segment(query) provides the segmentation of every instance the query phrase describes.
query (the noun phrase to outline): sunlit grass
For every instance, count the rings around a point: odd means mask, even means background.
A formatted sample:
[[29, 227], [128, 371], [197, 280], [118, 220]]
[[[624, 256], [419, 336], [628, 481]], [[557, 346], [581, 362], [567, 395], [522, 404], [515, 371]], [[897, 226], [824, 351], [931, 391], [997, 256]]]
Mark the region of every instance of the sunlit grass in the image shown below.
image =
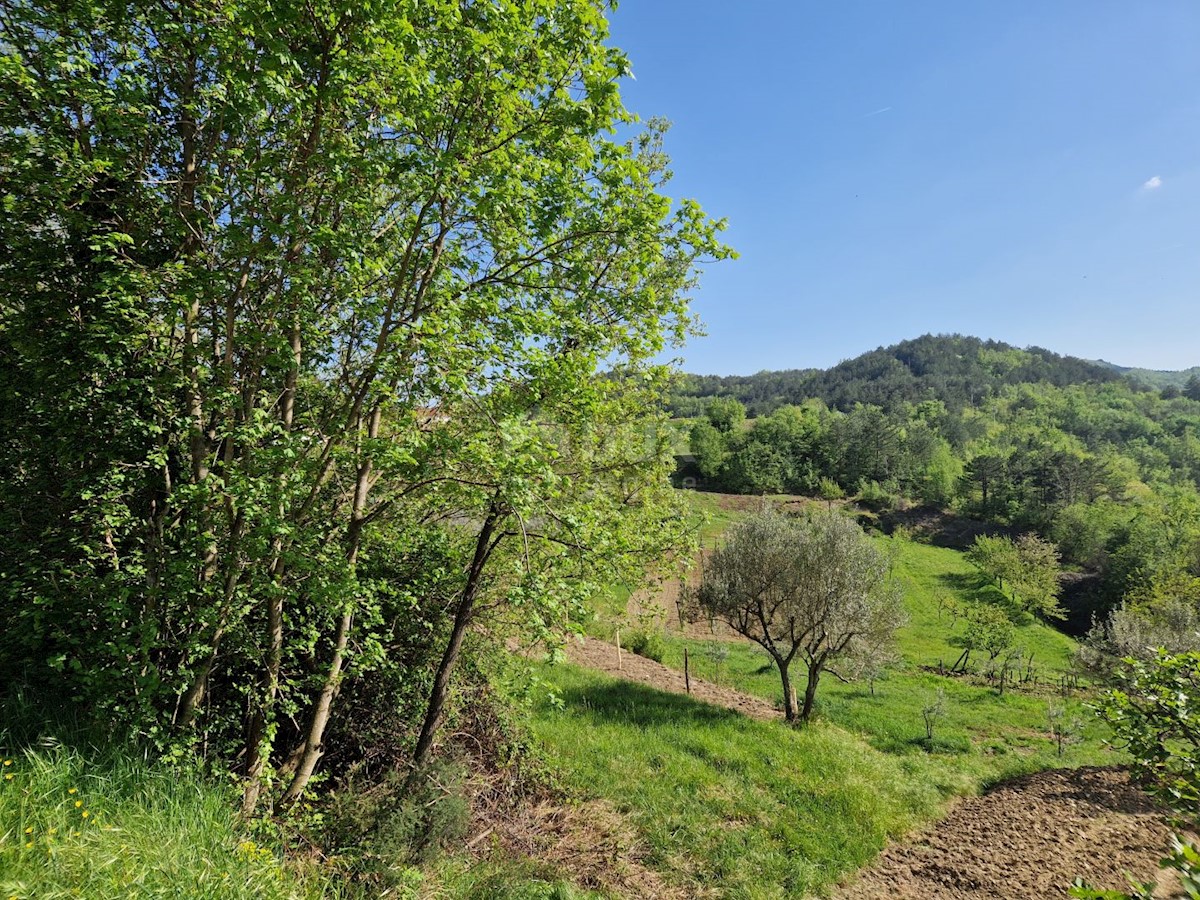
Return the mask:
[[[821, 681], [816, 722], [804, 728], [752, 721], [722, 709], [567, 666], [548, 667], [543, 676], [558, 688], [561, 707], [548, 699], [535, 710], [536, 729], [568, 783], [581, 793], [607, 798], [630, 816], [652, 851], [651, 863], [688, 889], [735, 897], [799, 896], [821, 890], [869, 860], [888, 839], [937, 818], [947, 797], [977, 792], [1000, 780], [1050, 767], [1115, 763], [1121, 759], [1104, 745], [1104, 732], [1077, 690], [1065, 698], [1053, 687], [1071, 666], [1073, 639], [1031, 618], [1016, 629], [1016, 643], [1034, 655], [1034, 669], [1041, 683], [1003, 692], [978, 679], [944, 677], [935, 670], [957, 660], [963, 626], [942, 601], [949, 597], [961, 605], [988, 600], [989, 592], [960, 552], [879, 537], [880, 545], [895, 544], [895, 572], [904, 584], [908, 621], [897, 636], [901, 660], [871, 691], [866, 683], [843, 683], [830, 673]], [[780, 703], [783, 694], [777, 670], [763, 652], [747, 642], [688, 638], [669, 632], [665, 664], [681, 669], [686, 646], [693, 675]], [[1061, 757], [1048, 729], [1049, 706], [1064, 706], [1080, 728]], [[922, 712], [941, 690], [945, 713], [936, 722], [933, 741], [927, 739]], [[722, 513], [722, 527], [738, 518], [709, 497], [696, 504]], [[803, 667], [792, 673], [798, 689], [804, 686]]]
[[248, 898], [330, 898], [342, 895], [332, 883], [315, 874], [306, 878], [284, 863], [276, 851], [258, 843], [235, 826], [235, 800], [229, 792], [197, 776], [148, 764], [115, 749], [90, 753], [52, 745], [5, 752], [0, 787], [0, 897], [39, 900], [62, 898]]
[[[1016, 629], [1015, 644], [1034, 654], [1034, 674], [1041, 684], [1003, 693], [977, 679], [943, 677], [929, 670], [952, 665], [962, 650], [955, 642], [965, 624], [939, 608], [939, 598], [948, 596], [969, 603], [975, 590], [974, 570], [957, 551], [908, 542], [900, 543], [895, 568], [904, 585], [908, 622], [897, 635], [901, 661], [876, 684], [874, 697], [865, 682], [845, 684], [829, 673], [822, 679], [818, 699], [818, 716], [861, 734], [875, 747], [894, 753], [921, 752], [926, 744], [921, 709], [940, 688], [946, 695], [946, 710], [935, 735], [942, 748], [955, 748], [964, 755], [962, 762], [983, 782], [1053, 765], [1112, 762], [1115, 758], [1102, 744], [1104, 728], [1087, 710], [1078, 691], [1063, 698], [1054, 687], [1062, 674], [1070, 670], [1075, 641], [1043, 623], [1030, 621]], [[673, 636], [668, 637], [665, 665], [683, 668], [683, 649], [687, 646], [693, 674], [781, 704], [782, 690], [778, 672], [765, 653], [747, 642], [707, 641]], [[1079, 740], [1060, 761], [1048, 731], [1047, 710], [1051, 703], [1066, 707], [1069, 718], [1077, 718], [1082, 726]], [[803, 668], [795, 663], [792, 677], [800, 689], [804, 683]]]
[[826, 885], [868, 861], [888, 839], [936, 815], [945, 797], [971, 789], [971, 781], [948, 766], [923, 757], [909, 759], [881, 753], [856, 736], [824, 722], [799, 731], [780, 723], [760, 722], [680, 696], [561, 665], [545, 672], [559, 690], [563, 709], [547, 703], [537, 710], [536, 730], [548, 747], [553, 762], [579, 790], [609, 799], [635, 823], [650, 848], [650, 862], [678, 882], [697, 890], [716, 889], [719, 896], [756, 897], [798, 896]]

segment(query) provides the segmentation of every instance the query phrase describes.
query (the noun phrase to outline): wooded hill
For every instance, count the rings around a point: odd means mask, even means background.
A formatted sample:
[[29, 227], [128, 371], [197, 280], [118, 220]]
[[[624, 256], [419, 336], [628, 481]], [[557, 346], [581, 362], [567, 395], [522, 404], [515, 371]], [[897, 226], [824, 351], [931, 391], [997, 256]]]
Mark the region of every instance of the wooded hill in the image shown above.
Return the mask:
[[1133, 382], [1160, 389], [1174, 387], [1181, 390], [1190, 386], [1193, 381], [1200, 381], [1200, 366], [1195, 366], [1182, 370], [1161, 370], [1122, 366], [1102, 360], [1096, 360], [1098, 364], [1109, 368], [1121, 374]]
[[1035, 532], [1059, 545], [1065, 564], [1096, 576], [1097, 592], [1083, 619], [1132, 597], [1191, 596], [1200, 572], [1200, 385], [1153, 391], [1097, 364], [1035, 348], [1026, 350], [963, 336], [926, 336], [844, 362], [826, 371], [763, 373], [745, 378], [685, 378], [672, 400], [675, 413], [702, 416], [689, 427], [689, 473], [708, 488], [751, 494], [786, 492], [836, 498], [849, 495], [878, 508], [926, 504], [1015, 532]]
[[704, 397], [725, 396], [736, 398], [745, 405], [752, 416], [767, 413], [780, 406], [817, 398], [832, 408], [847, 411], [859, 403], [876, 405], [890, 411], [904, 404], [937, 398], [952, 410], [977, 405], [1007, 386], [1030, 383], [1044, 383], [1057, 386], [1114, 382], [1125, 379], [1158, 387], [1173, 383], [1181, 387], [1187, 383], [1187, 373], [1154, 373], [1163, 379], [1144, 377], [1145, 372], [1058, 354], [1036, 346], [1022, 350], [1001, 342], [959, 335], [926, 335], [885, 348], [878, 348], [824, 370], [806, 369], [761, 372], [746, 376], [685, 375], [676, 390], [671, 408], [679, 416], [697, 415]]

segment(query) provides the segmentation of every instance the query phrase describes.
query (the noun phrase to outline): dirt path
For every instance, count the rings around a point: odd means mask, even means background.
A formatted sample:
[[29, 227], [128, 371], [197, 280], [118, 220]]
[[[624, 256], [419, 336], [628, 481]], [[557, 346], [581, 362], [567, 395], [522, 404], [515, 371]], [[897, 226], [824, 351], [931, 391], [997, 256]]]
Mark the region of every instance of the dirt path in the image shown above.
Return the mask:
[[963, 800], [928, 830], [890, 848], [834, 895], [837, 900], [874, 900], [885, 897], [901, 900], [1030, 900], [1034, 898], [1065, 898], [1072, 881], [1080, 875], [1094, 887], [1112, 889], [1126, 887], [1124, 871], [1143, 881], [1154, 878], [1169, 841], [1169, 830], [1149, 798], [1130, 784], [1126, 773], [1115, 769], [1090, 767], [1038, 773], [1006, 782], [984, 795]]
[[[619, 664], [615, 645], [588, 637], [582, 644], [572, 641], [567, 645], [566, 654], [573, 663], [617, 677], [641, 683], [666, 691], [685, 693], [685, 680], [682, 672], [624, 650]], [[767, 720], [781, 718], [782, 714], [768, 701], [692, 677], [691, 682], [691, 695], [698, 700], [728, 708], [754, 718]]]

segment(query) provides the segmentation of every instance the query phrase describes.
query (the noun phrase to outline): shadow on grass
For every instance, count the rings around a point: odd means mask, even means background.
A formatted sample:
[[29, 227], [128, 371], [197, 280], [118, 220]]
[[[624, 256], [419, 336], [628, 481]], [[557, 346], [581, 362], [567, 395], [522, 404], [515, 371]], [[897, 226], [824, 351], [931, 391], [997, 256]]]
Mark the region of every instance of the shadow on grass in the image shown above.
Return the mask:
[[940, 583], [964, 598], [971, 601], [995, 606], [1005, 611], [1016, 624], [1025, 624], [1033, 619], [1022, 608], [983, 573], [975, 571], [964, 573], [939, 573], [936, 577]]
[[633, 682], [613, 682], [584, 688], [572, 687], [562, 690], [559, 695], [563, 702], [575, 712], [585, 714], [598, 723], [616, 722], [644, 727], [657, 727], [681, 723], [713, 725], [751, 722], [746, 717], [731, 710], [694, 700], [684, 695], [664, 692]]
[[121, 743], [111, 731], [104, 730], [88, 712], [65, 696], [44, 688], [32, 689], [14, 683], [0, 700], [0, 751], [11, 753], [34, 748], [59, 747], [93, 757], [102, 755]]

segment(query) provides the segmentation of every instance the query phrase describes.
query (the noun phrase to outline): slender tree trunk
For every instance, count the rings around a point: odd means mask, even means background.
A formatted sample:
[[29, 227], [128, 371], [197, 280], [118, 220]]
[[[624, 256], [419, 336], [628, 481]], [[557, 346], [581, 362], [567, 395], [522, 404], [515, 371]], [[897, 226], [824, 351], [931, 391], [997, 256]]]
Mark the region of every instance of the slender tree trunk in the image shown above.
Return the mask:
[[816, 694], [821, 672], [821, 666], [818, 664], [810, 664], [808, 667], [808, 678], [805, 691], [804, 702], [800, 715], [801, 722], [809, 722], [814, 706]]
[[474, 613], [474, 605], [481, 586], [483, 572], [489, 557], [496, 544], [493, 537], [499, 518], [499, 512], [493, 508], [478, 535], [473, 560], [457, 610], [450, 637], [436, 672], [421, 731], [413, 755], [410, 782], [418, 777], [428, 764], [449, 693], [450, 678], [460, 653], [463, 640]]
[[[352, 601], [347, 604], [335, 633], [333, 653], [321, 691], [313, 707], [310, 722], [303, 743], [284, 770], [291, 770], [294, 762], [294, 777], [279, 802], [286, 807], [301, 796], [323, 752], [323, 738], [340, 684], [345, 655], [353, 622], [354, 606]], [[373, 469], [370, 459], [366, 458], [361, 463], [358, 470], [346, 541], [348, 562], [352, 571], [356, 565], [366, 521], [366, 507]], [[377, 404], [370, 413], [365, 436], [370, 442], [378, 437], [382, 419], [382, 408]]]
[[785, 719], [789, 722], [794, 722], [797, 714], [797, 695], [796, 690], [790, 678], [790, 662], [777, 656], [776, 661], [781, 679], [783, 691]]
[[280, 801], [283, 806], [289, 805], [301, 796], [323, 752], [323, 734], [328, 723], [339, 684], [344, 657], [353, 620], [353, 609], [348, 607], [340, 620], [335, 639], [334, 652], [322, 690], [315, 704], [304, 744], [297, 763], [293, 779]]
[[253, 707], [247, 732], [246, 752], [247, 756], [246, 780], [243, 792], [242, 813], [248, 817], [254, 813], [260, 796], [262, 780], [270, 747], [264, 747], [270, 713], [277, 695], [282, 658], [283, 638], [283, 596], [279, 586], [273, 584], [271, 593], [267, 600], [268, 629], [268, 657], [266, 670], [263, 674], [262, 694]]
[[[284, 602], [281, 582], [284, 570], [282, 537], [276, 537], [272, 542], [270, 591], [266, 602], [268, 651], [266, 668], [262, 674], [261, 693], [253, 707], [247, 731], [246, 753], [247, 757], [246, 781], [243, 792], [242, 813], [248, 817], [254, 813], [260, 797], [263, 775], [270, 752], [270, 746], [264, 747], [269, 721], [278, 692], [282, 662], [284, 638], [283, 620]], [[299, 371], [302, 361], [301, 327], [297, 317], [291, 328], [290, 341], [294, 363], [287, 376], [281, 411], [281, 421], [285, 431], [292, 432]], [[280, 520], [284, 518], [285, 511], [281, 502], [278, 512]]]

